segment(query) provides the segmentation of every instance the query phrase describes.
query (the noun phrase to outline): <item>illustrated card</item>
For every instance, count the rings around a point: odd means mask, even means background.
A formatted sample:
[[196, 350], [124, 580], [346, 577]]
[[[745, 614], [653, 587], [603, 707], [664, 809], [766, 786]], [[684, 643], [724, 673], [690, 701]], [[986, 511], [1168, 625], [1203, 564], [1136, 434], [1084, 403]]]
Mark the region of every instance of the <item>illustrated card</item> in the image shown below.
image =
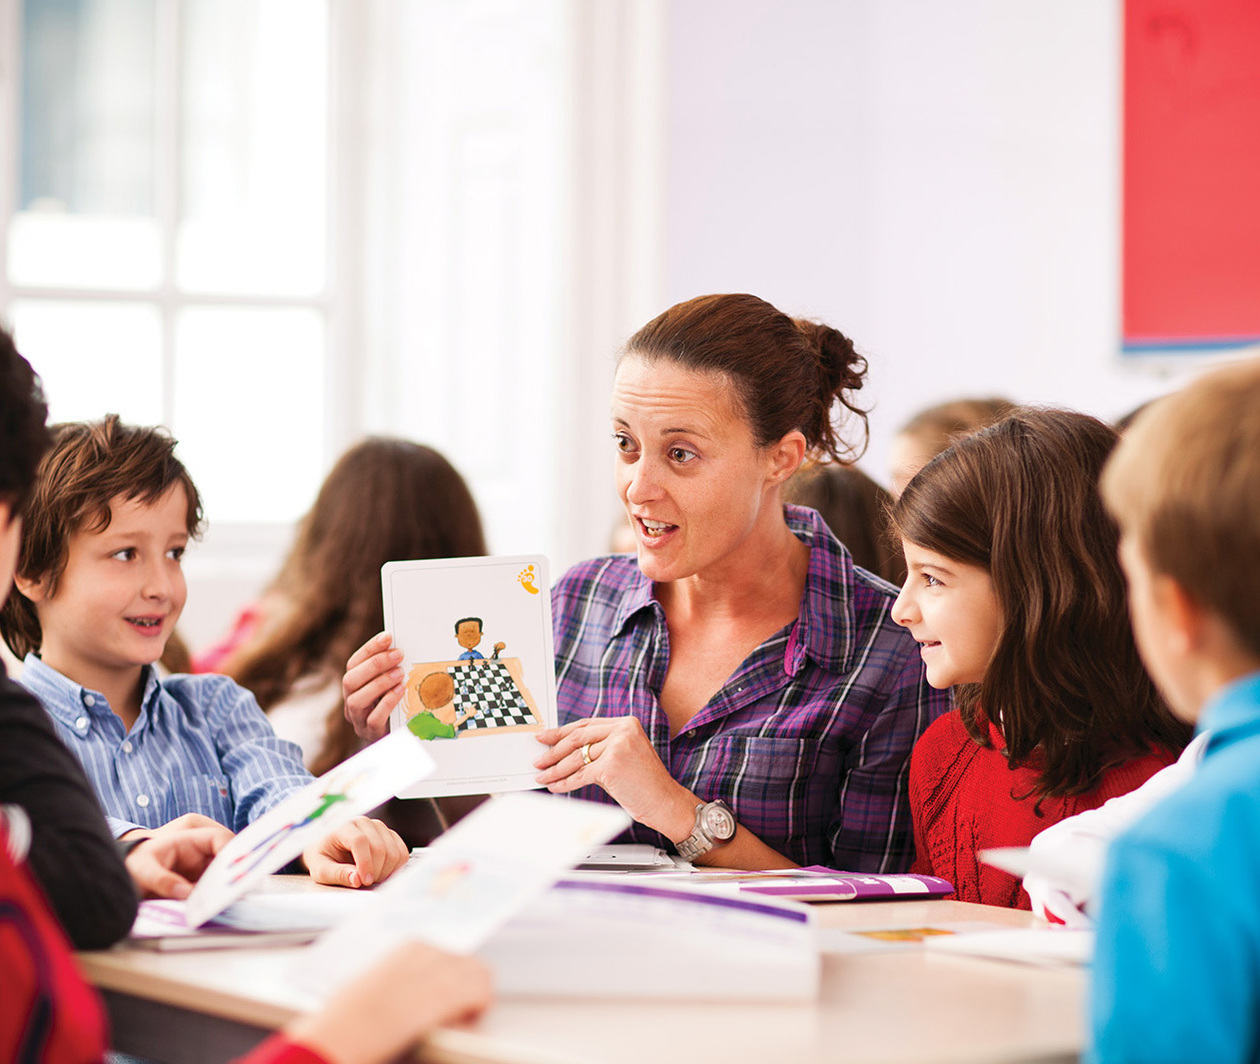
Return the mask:
[[487, 801], [438, 838], [423, 853], [372, 894], [371, 903], [323, 936], [304, 956], [292, 975], [302, 988], [321, 994], [345, 983], [402, 942], [412, 938], [454, 952], [471, 953], [513, 916], [545, 891], [586, 852], [624, 830], [631, 821], [620, 807], [537, 793], [500, 795]]
[[405, 695], [391, 715], [391, 730], [406, 730], [423, 741], [437, 768], [401, 797], [423, 797], [501, 792], [536, 788], [534, 761], [542, 750], [534, 736], [556, 723], [554, 664], [547, 560], [541, 555], [391, 562], [381, 567], [385, 625], [402, 654]]
[[296, 792], [242, 830], [221, 850], [199, 879], [185, 903], [184, 916], [188, 928], [196, 928], [224, 910], [228, 905], [285, 865], [340, 824], [364, 814], [394, 796], [434, 768], [425, 745], [405, 731], [377, 741]]

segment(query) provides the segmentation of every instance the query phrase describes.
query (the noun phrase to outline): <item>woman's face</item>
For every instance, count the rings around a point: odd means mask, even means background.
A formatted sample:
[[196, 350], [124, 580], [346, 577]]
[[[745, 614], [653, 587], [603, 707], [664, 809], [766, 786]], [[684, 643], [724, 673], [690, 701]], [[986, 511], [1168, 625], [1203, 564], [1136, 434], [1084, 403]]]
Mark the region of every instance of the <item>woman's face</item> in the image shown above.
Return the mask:
[[739, 548], [749, 545], [760, 521], [782, 521], [777, 488], [800, 461], [784, 457], [782, 445], [759, 448], [731, 384], [722, 374], [693, 371], [668, 359], [649, 360], [631, 353], [621, 359], [614, 383], [611, 411], [613, 436], [618, 453], [616, 468], [617, 488], [633, 527], [640, 568], [652, 581], [666, 582], [702, 573], [723, 562], [740, 563]]

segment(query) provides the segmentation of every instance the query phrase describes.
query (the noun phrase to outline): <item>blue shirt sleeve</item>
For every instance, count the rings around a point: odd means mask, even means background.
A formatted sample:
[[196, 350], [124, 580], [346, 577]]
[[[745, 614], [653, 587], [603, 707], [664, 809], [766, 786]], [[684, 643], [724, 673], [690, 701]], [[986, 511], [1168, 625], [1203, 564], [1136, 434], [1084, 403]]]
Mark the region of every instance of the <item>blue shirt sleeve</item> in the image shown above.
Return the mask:
[[277, 736], [252, 693], [225, 677], [215, 689], [205, 709], [222, 769], [230, 784], [233, 804], [233, 831], [239, 831], [297, 790], [309, 783], [313, 778], [303, 765], [300, 746]]

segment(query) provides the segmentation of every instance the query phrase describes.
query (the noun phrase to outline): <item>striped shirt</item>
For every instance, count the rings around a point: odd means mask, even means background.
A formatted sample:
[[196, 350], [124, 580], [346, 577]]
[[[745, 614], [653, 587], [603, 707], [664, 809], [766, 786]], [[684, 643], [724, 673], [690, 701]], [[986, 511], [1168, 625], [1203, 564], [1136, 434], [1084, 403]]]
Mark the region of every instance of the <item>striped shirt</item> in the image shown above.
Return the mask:
[[[657, 700], [670, 660], [665, 612], [632, 555], [606, 556], [573, 567], [552, 591], [560, 723], [584, 717], [636, 715], [671, 776], [704, 800], [725, 799], [745, 828], [794, 861], [856, 871], [903, 872], [914, 857], [907, 786], [910, 750], [926, 726], [948, 709], [948, 694], [928, 687], [916, 642], [889, 617], [896, 589], [858, 566], [814, 511], [788, 505], [784, 510], [791, 532], [812, 548], [799, 618], [757, 647], [678, 735], [671, 737], [668, 719]], [[672, 842], [636, 823], [628, 838], [667, 847]], [[612, 801], [599, 787], [576, 791], [581, 798]]]
[[238, 831], [311, 780], [296, 744], [278, 738], [252, 694], [227, 677], [215, 675], [178, 675], [160, 679], [153, 667], [146, 667], [140, 714], [129, 733], [101, 693], [84, 688], [28, 653], [20, 682], [39, 700], [49, 714], [62, 741], [80, 761], [95, 790], [115, 837], [137, 827], [155, 828], [185, 813], [200, 813]]

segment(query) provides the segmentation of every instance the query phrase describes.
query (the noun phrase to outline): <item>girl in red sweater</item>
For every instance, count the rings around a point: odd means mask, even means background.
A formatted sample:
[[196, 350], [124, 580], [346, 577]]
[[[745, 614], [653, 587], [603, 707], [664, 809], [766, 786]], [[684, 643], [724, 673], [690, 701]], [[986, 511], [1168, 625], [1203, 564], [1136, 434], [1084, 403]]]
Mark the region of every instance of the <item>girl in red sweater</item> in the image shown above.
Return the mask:
[[1098, 475], [1118, 436], [1100, 420], [1067, 411], [1020, 411], [940, 454], [911, 481], [892, 510], [892, 522], [905, 550], [908, 576], [891, 614], [919, 642], [929, 685], [953, 690], [955, 709], [927, 728], [912, 753], [909, 787], [916, 851], [915, 871], [941, 876], [954, 884], [958, 900], [1029, 908], [1018, 878], [978, 862], [977, 851], [996, 846], [1023, 846], [1049, 825], [1135, 788], [1173, 759], [1189, 739], [1189, 730], [1169, 713], [1141, 665], [1128, 624], [1123, 578], [1117, 560], [1117, 534], [1097, 495]]

